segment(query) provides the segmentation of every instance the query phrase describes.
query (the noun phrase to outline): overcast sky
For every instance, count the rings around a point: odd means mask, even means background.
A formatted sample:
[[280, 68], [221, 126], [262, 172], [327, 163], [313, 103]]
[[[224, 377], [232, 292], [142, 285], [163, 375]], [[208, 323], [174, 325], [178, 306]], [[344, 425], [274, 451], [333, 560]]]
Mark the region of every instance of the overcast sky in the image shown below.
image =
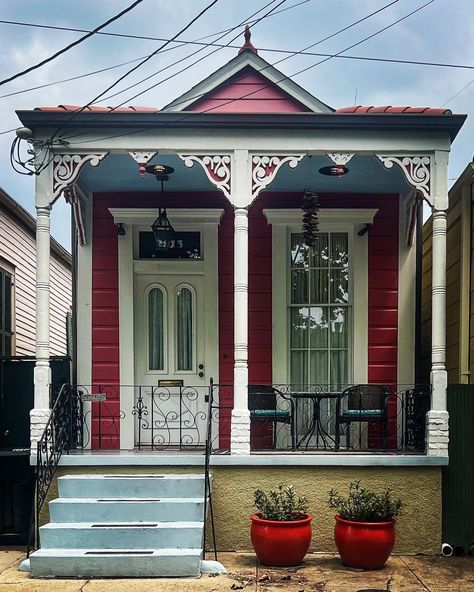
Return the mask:
[[[357, 104], [376, 105], [446, 106], [456, 113], [466, 113], [470, 116], [454, 143], [450, 159], [449, 178], [456, 178], [472, 159], [474, 128], [474, 70], [331, 59], [293, 79], [324, 102], [335, 108], [352, 105], [357, 94]], [[351, 50], [346, 54], [458, 64], [474, 65], [474, 4], [472, 0], [436, 0], [395, 26]], [[302, 5], [265, 19], [253, 28], [252, 41], [257, 48], [300, 50], [387, 4], [390, 0], [310, 0]], [[1, 95], [83, 74], [147, 55], [160, 46], [160, 42], [95, 36], [51, 63], [0, 88]], [[191, 68], [134, 100], [132, 104], [161, 107], [235, 56], [236, 49], [224, 48], [206, 59], [209, 48], [196, 55], [196, 46], [186, 46], [159, 54], [116, 88], [121, 90], [177, 60], [189, 56], [186, 61], [105, 103], [113, 106], [203, 56], [202, 60]], [[0, 19], [88, 29], [92, 29], [130, 4], [128, 0], [0, 0]], [[14, 110], [62, 104], [85, 104], [128, 69], [131, 65], [104, 73], [0, 99], [1, 131], [20, 125]], [[211, 0], [146, 0], [131, 12], [110, 26], [106, 31], [167, 38], [172, 37]], [[82, 35], [76, 33], [0, 24], [2, 47], [0, 54], [0, 75], [2, 79], [46, 57]], [[268, 0], [221, 0], [181, 37], [187, 40], [194, 40], [237, 25], [266, 4]], [[315, 47], [313, 51], [335, 53], [379, 30], [424, 4], [428, 0], [399, 0], [390, 7], [351, 29]], [[0, 135], [0, 185], [29, 211], [34, 213], [34, 179], [16, 174], [9, 165], [9, 150], [14, 134]], [[64, 246], [69, 247], [69, 208], [61, 200], [53, 208], [52, 233]], [[287, 76], [321, 59], [313, 56], [296, 56], [276, 66]], [[260, 55], [272, 64], [281, 58], [281, 54], [260, 50]], [[302, 0], [286, 0], [280, 9], [292, 6]], [[472, 81], [471, 85], [446, 104], [448, 100]], [[235, 33], [230, 33], [223, 42], [228, 42]]]

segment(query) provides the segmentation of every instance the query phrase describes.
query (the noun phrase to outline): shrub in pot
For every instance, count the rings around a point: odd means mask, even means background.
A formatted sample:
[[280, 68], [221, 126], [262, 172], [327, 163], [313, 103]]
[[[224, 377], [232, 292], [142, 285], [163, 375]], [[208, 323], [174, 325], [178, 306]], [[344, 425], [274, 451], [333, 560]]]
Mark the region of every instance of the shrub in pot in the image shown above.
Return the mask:
[[309, 513], [306, 498], [297, 496], [292, 486], [279, 485], [278, 489], [267, 493], [261, 490], [255, 491], [255, 505], [258, 512], [251, 516], [251, 540], [258, 558], [263, 565], [288, 567], [300, 564], [308, 550], [311, 539], [311, 525], [312, 517]]
[[344, 564], [351, 567], [366, 569], [378, 569], [383, 567], [388, 559], [395, 543], [395, 518], [401, 514], [402, 501], [394, 497], [391, 490], [387, 488], [381, 493], [377, 493], [362, 487], [360, 481], [354, 481], [350, 483], [348, 497], [343, 497], [333, 489], [329, 495], [329, 506], [337, 510], [335, 532], [335, 540], [338, 551]]

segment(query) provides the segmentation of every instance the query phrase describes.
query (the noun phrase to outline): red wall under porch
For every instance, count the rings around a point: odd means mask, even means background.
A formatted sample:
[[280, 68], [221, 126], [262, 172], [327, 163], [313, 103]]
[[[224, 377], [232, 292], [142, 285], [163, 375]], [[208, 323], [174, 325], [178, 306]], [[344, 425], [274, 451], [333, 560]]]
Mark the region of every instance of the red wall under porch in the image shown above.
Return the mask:
[[[342, 208], [377, 208], [378, 212], [368, 235], [368, 382], [397, 385], [398, 293], [399, 201], [397, 195], [320, 194], [321, 207]], [[156, 193], [95, 193], [93, 200], [92, 313], [92, 379], [95, 393], [108, 384], [107, 415], [119, 416], [119, 332], [117, 231], [108, 207], [157, 207]], [[249, 382], [255, 384], [272, 383], [272, 229], [261, 211], [265, 208], [298, 208], [301, 203], [301, 193], [280, 193], [268, 192], [262, 194], [251, 207], [249, 213]], [[227, 200], [218, 192], [201, 193], [165, 193], [163, 199], [167, 207], [218, 207], [225, 210], [219, 229], [218, 262], [219, 270], [219, 383], [225, 385], [233, 385], [233, 311], [233, 211]], [[99, 430], [102, 434], [100, 448], [119, 448], [118, 421], [113, 422], [102, 415], [100, 431], [97, 410], [95, 410], [92, 425], [92, 447], [99, 448]], [[221, 428], [221, 447], [229, 443], [230, 423], [227, 417]], [[232, 407], [232, 388], [221, 388], [220, 403]], [[395, 403], [391, 402], [392, 414]]]

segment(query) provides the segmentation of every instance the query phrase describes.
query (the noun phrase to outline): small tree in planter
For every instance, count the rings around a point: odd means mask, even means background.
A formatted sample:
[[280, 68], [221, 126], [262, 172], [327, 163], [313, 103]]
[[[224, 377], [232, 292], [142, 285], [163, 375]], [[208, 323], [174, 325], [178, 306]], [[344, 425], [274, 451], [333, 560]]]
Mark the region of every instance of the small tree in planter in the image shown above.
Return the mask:
[[257, 511], [251, 518], [251, 537], [254, 548], [260, 562], [265, 565], [274, 566], [293, 566], [301, 563], [309, 547], [311, 539], [311, 525], [312, 517], [308, 512], [308, 505], [305, 498], [297, 496], [292, 486], [279, 485], [278, 489], [267, 493], [261, 490], [255, 491], [255, 504]]
[[330, 491], [328, 505], [337, 510], [335, 532], [335, 542], [343, 563], [347, 566], [366, 569], [378, 569], [384, 566], [390, 555], [395, 543], [395, 518], [400, 515], [402, 506], [401, 500], [394, 497], [391, 490], [387, 488], [379, 494], [362, 487], [359, 480], [350, 483], [348, 496], [344, 497], [334, 490]]

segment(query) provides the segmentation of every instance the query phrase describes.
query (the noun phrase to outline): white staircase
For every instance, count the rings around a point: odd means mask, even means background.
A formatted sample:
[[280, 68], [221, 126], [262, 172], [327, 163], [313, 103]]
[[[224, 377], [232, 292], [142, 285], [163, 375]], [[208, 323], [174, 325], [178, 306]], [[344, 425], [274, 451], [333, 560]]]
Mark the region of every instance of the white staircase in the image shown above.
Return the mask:
[[201, 571], [204, 500], [204, 476], [189, 474], [146, 474], [124, 475], [71, 475], [58, 478], [59, 498], [49, 502], [51, 523], [40, 528], [41, 548], [30, 555], [30, 569], [32, 577], [156, 577], [197, 576]]

